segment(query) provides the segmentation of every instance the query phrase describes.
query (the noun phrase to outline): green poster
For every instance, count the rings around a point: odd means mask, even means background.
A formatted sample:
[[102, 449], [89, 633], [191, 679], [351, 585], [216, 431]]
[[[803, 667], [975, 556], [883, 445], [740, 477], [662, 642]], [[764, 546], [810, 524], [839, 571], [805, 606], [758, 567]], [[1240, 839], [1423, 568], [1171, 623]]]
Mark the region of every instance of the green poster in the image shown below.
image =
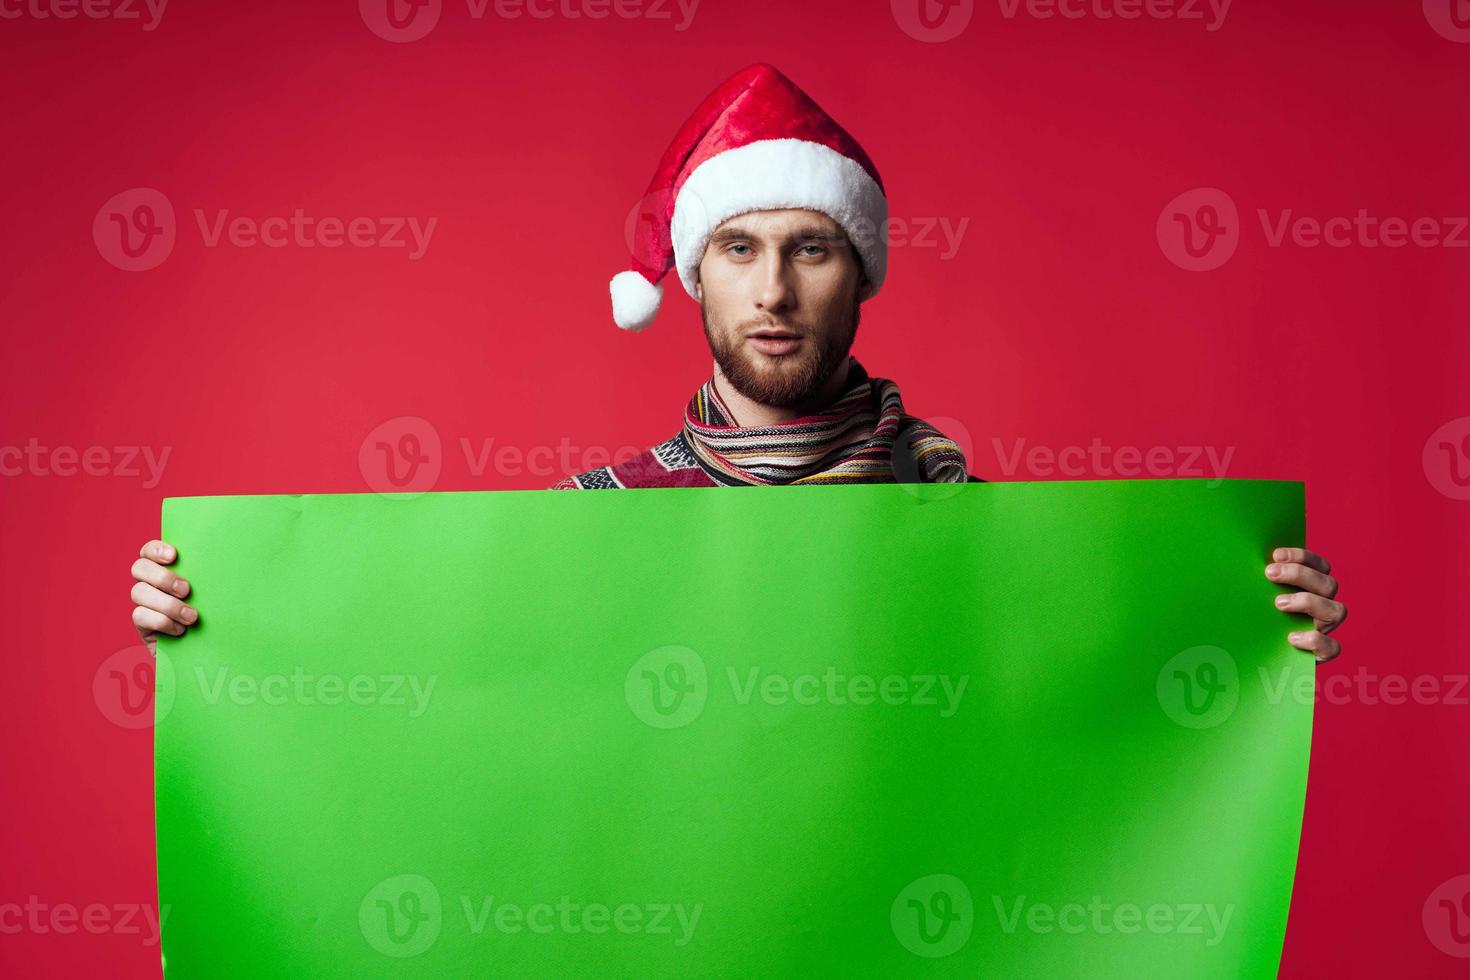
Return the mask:
[[198, 497], [164, 501], [162, 536], [177, 546], [201, 621], [183, 637], [159, 639], [156, 745], [157, 852], [170, 978], [569, 977], [1274, 977], [1278, 965], [1296, 860], [1310, 743], [1312, 657], [1291, 648], [1264, 569], [1272, 547], [1305, 542], [1301, 483], [1166, 481]]

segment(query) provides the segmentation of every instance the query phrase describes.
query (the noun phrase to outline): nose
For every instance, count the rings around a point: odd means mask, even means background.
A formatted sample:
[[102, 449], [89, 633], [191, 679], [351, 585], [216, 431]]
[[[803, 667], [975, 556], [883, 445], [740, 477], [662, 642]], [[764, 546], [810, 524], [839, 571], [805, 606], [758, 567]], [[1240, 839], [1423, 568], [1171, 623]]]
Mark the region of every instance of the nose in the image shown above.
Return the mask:
[[764, 257], [758, 273], [759, 280], [755, 302], [758, 309], [767, 314], [773, 316], [785, 314], [796, 307], [796, 293], [791, 282], [790, 271], [783, 257], [774, 251]]

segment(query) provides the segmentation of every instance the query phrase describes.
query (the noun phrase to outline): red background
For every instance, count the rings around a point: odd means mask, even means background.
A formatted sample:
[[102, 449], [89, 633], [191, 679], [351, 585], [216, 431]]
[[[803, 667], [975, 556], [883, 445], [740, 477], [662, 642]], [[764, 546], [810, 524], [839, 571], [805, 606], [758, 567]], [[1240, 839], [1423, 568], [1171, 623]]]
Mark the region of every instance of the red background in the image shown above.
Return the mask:
[[[563, 473], [508, 462], [474, 473], [459, 446], [572, 447], [571, 471], [601, 463], [592, 453], [650, 445], [674, 433], [684, 402], [711, 369], [695, 306], [671, 277], [661, 320], [638, 336], [612, 326], [606, 282], [628, 263], [624, 224], [669, 137], [698, 100], [731, 72], [758, 59], [775, 63], [856, 135], [882, 170], [895, 217], [969, 224], [954, 255], [914, 242], [893, 247], [888, 285], [866, 308], [855, 352], [871, 372], [900, 381], [910, 410], [969, 433], [972, 471], [996, 481], [1049, 475], [1001, 465], [1014, 445], [1233, 449], [1227, 476], [1306, 480], [1311, 546], [1333, 559], [1352, 613], [1333, 674], [1450, 678], [1468, 670], [1460, 619], [1470, 513], [1425, 445], [1437, 428], [1469, 414], [1466, 249], [1270, 246], [1255, 213], [1448, 219], [1470, 214], [1465, 101], [1470, 46], [1440, 36], [1418, 4], [1236, 0], [1218, 31], [1199, 20], [1037, 17], [982, 2], [957, 38], [933, 44], [907, 34], [887, 3], [702, 3], [685, 31], [671, 18], [474, 18], [458, 0], [422, 40], [392, 44], [371, 32], [354, 3], [171, 4], [154, 31], [133, 20], [41, 18], [7, 0], [0, 24], [0, 97], [4, 110], [0, 446], [139, 447], [171, 451], [159, 485], [122, 473], [62, 476], [31, 463], [0, 478], [8, 696], [2, 712], [0, 902], [154, 903], [150, 732], [115, 726], [91, 693], [100, 663], [133, 642], [127, 570], [169, 494], [367, 491], [358, 453], [371, 429], [405, 415], [427, 419], [444, 441], [437, 490], [546, 487]], [[1458, 975], [1467, 962], [1435, 949], [1420, 914], [1435, 888], [1470, 869], [1469, 707], [1444, 703], [1388, 705], [1352, 695], [1318, 709], [1301, 856], [1282, 972], [1286, 976]], [[193, 209], [233, 215], [438, 218], [427, 252], [414, 262], [403, 249], [205, 246]], [[133, 934], [0, 934], [0, 967], [12, 974], [155, 976], [158, 956]], [[1198, 186], [1222, 189], [1240, 209], [1239, 251], [1214, 272], [1186, 272], [1168, 259], [1154, 230], [1166, 203]], [[139, 186], [162, 192], [177, 210], [177, 245], [156, 269], [129, 273], [108, 262], [91, 229], [105, 201]]]

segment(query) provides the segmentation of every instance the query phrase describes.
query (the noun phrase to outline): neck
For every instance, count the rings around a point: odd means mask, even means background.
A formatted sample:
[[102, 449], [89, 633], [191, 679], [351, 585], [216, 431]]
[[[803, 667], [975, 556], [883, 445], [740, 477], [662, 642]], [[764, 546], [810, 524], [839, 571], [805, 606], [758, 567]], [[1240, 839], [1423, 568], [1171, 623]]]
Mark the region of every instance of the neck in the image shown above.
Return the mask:
[[802, 402], [789, 406], [773, 406], [748, 398], [733, 387], [716, 363], [714, 367], [714, 388], [733, 416], [732, 422], [741, 427], [760, 427], [793, 420], [813, 413], [833, 401], [844, 390], [849, 372], [850, 356], [844, 358], [818, 391]]

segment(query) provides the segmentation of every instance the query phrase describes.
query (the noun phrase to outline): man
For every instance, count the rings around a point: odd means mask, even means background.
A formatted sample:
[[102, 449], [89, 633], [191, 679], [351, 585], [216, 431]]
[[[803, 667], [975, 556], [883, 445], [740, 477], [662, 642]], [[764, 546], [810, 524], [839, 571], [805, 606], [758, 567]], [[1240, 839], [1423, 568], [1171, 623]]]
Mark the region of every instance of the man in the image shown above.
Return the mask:
[[856, 252], [832, 217], [811, 210], [781, 209], [746, 212], [719, 225], [703, 255], [693, 293], [700, 300], [705, 334], [715, 360], [714, 374], [687, 405], [683, 428], [665, 442], [625, 462], [568, 477], [553, 488], [562, 489], [867, 482], [952, 482], [970, 480], [960, 448], [927, 423], [905, 414], [896, 383], [871, 378], [850, 352], [859, 322], [861, 298], [871, 283]]
[[[871, 376], [851, 354], [863, 302], [877, 292], [885, 279], [887, 201], [877, 169], [856, 141], [789, 80], [767, 64], [757, 64], [735, 74], [701, 103], [666, 150], [640, 207], [631, 269], [614, 276], [610, 288], [615, 323], [635, 332], [652, 322], [663, 300], [660, 279], [675, 269], [687, 292], [698, 301], [715, 371], [688, 403], [679, 433], [628, 461], [569, 476], [553, 489], [587, 489], [859, 483], [934, 483], [971, 481], [961, 448], [931, 425], [905, 413], [896, 383]], [[1341, 645], [1329, 634], [1347, 617], [1327, 560], [1300, 547], [1276, 548], [1264, 574], [1273, 581], [1300, 590], [1275, 598], [1278, 609], [1311, 615], [1316, 629], [1289, 633], [1288, 642], [1326, 662], [1339, 654]], [[149, 541], [133, 566], [133, 623], [150, 648], [158, 632], [180, 635], [198, 616], [184, 601], [190, 586], [163, 567], [177, 558], [171, 545]]]

